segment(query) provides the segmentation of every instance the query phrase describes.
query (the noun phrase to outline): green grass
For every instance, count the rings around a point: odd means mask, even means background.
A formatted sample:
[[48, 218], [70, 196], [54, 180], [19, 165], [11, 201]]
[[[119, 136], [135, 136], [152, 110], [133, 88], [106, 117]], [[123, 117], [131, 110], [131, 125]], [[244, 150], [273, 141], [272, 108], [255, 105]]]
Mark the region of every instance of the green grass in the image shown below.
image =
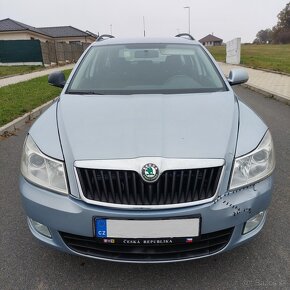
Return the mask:
[[[51, 100], [60, 94], [61, 90], [60, 88], [54, 87], [48, 84], [48, 76], [43, 76], [27, 81], [7, 86], [0, 88], [0, 126], [4, 125], [18, 117]], [[66, 79], [71, 71], [72, 70], [65, 70]]]
[[[285, 45], [242, 45], [241, 52], [241, 64], [249, 67], [266, 69], [274, 71], [287, 73], [290, 74], [290, 44]], [[208, 47], [209, 52], [210, 51], [217, 61], [225, 62], [226, 56], [226, 50], [225, 46], [217, 46], [215, 47]]]
[[213, 56], [217, 62], [218, 61], [221, 62], [225, 62], [226, 60], [226, 47], [224, 46], [217, 46], [213, 47], [206, 47]]
[[22, 66], [0, 66], [0, 77], [5, 77], [19, 74], [23, 74], [32, 72], [37, 71], [44, 69], [44, 67], [42, 66], [31, 66], [26, 65]]

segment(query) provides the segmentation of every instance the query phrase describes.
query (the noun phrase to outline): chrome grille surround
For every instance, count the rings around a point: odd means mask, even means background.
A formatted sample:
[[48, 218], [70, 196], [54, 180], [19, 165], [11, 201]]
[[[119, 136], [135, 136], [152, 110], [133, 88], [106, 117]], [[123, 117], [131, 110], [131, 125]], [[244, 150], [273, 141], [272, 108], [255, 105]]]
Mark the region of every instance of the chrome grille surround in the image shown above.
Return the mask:
[[[221, 181], [223, 177], [225, 160], [223, 159], [178, 159], [154, 157], [139, 157], [141, 158], [127, 159], [103, 160], [82, 160], [74, 162], [74, 166], [75, 174], [81, 199], [87, 203], [105, 207], [136, 210], [137, 209], [142, 209], [144, 210], [178, 208], [187, 207], [206, 203], [214, 200], [218, 193]], [[142, 167], [148, 163], [153, 163], [158, 166], [161, 176], [163, 172], [172, 170], [201, 169], [216, 167], [222, 167], [222, 168], [215, 194], [212, 197], [200, 200], [189, 202], [169, 204], [154, 205], [126, 204], [112, 203], [93, 200], [86, 197], [83, 192], [77, 170], [79, 168], [88, 169], [111, 170], [120, 170], [135, 171], [141, 176]]]

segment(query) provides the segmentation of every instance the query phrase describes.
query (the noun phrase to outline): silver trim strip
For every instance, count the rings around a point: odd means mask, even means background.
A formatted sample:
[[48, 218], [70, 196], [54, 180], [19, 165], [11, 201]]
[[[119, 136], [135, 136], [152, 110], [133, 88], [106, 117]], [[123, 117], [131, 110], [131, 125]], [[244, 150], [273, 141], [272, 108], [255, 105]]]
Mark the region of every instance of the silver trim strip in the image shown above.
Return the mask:
[[[83, 160], [74, 162], [74, 169], [78, 187], [81, 199], [87, 203], [90, 204], [111, 208], [134, 210], [152, 210], [167, 209], [187, 207], [198, 205], [210, 202], [214, 200], [219, 192], [221, 181], [224, 175], [225, 163], [225, 159], [175, 159], [156, 157], [139, 157], [141, 158], [128, 159], [106, 160]], [[83, 193], [76, 168], [98, 169], [119, 170], [128, 170], [135, 171], [140, 174], [143, 166], [148, 163], [153, 163], [157, 165], [160, 171], [159, 177], [165, 171], [169, 170], [188, 169], [208, 168], [213, 167], [223, 166], [220, 178], [215, 195], [213, 197], [203, 200], [185, 203], [161, 205], [132, 205], [109, 203], [91, 200], [86, 198]]]

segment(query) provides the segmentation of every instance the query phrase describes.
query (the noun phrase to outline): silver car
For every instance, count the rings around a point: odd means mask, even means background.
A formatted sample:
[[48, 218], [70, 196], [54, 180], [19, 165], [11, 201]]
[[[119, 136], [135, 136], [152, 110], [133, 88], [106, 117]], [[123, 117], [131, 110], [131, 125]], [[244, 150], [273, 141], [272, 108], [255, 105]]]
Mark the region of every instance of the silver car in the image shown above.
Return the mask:
[[66, 82], [62, 71], [49, 76], [49, 83], [63, 88], [60, 98], [32, 125], [25, 141], [21, 163], [20, 191], [30, 230], [37, 239], [59, 250], [83, 256], [106, 260], [145, 263], [184, 261], [209, 256], [229, 250], [249, 240], [258, 234], [264, 225], [273, 187], [272, 175], [275, 165], [273, 142], [268, 128], [262, 120], [234, 94], [231, 86], [248, 81], [247, 73], [239, 69], [232, 70], [227, 80], [208, 51], [190, 36], [179, 35], [171, 38], [116, 39], [110, 36], [100, 38], [88, 48], [75, 66]]

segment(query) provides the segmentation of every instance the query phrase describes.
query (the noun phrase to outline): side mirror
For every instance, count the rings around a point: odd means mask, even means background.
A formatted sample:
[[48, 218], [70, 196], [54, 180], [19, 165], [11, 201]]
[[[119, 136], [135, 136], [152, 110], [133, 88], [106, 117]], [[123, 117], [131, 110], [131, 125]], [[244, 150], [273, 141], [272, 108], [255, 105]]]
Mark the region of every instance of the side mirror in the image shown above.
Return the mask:
[[48, 77], [48, 82], [50, 85], [58, 87], [63, 88], [66, 82], [64, 73], [62, 71], [58, 71], [58, 72], [51, 73]]
[[228, 81], [229, 82], [231, 86], [241, 84], [247, 82], [249, 78], [247, 71], [243, 69], [232, 69], [229, 74]]

